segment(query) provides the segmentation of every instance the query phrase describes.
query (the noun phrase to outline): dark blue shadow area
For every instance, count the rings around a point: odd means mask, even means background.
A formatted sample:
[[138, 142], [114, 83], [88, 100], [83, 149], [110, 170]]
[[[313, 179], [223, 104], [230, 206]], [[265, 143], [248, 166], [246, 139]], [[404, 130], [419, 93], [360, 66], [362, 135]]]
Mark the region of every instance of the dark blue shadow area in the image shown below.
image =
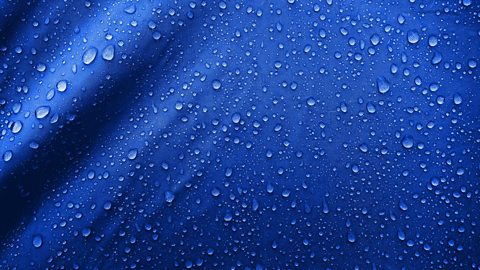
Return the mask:
[[0, 249], [0, 268], [16, 269], [480, 269], [480, 194], [479, 183], [480, 103], [478, 65], [480, 54], [480, 4], [467, 0], [454, 2], [410, 1], [146, 1], [0, 1]]

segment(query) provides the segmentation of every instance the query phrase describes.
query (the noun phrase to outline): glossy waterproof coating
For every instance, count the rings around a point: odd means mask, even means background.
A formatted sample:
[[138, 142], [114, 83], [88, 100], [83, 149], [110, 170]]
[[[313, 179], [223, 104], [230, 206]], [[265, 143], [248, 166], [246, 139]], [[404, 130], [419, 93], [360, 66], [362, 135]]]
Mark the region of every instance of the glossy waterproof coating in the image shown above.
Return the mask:
[[257, 0], [253, 1], [177, 0], [112, 1], [108, 0], [0, 0], [0, 269], [388, 269], [480, 269], [480, 1], [469, 0]]

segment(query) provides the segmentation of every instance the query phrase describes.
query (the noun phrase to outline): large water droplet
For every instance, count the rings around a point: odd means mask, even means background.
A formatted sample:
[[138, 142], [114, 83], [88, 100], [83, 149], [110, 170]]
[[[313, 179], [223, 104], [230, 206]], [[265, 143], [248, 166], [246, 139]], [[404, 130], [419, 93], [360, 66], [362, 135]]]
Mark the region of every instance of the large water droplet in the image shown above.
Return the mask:
[[11, 126], [12, 133], [16, 134], [20, 132], [23, 126], [22, 122], [20, 121], [15, 121]]
[[407, 37], [408, 41], [410, 44], [414, 44], [418, 43], [418, 42], [420, 38], [420, 37], [417, 31], [413, 30], [407, 32]]
[[3, 155], [3, 160], [6, 162], [10, 161], [13, 155], [13, 152], [10, 150], [6, 151]]
[[460, 94], [456, 93], [455, 95], [454, 93], [454, 104], [456, 105], [460, 105], [462, 102], [462, 96], [461, 98]]
[[134, 14], [136, 11], [136, 7], [135, 5], [131, 5], [127, 7], [123, 10], [128, 14]]
[[434, 54], [431, 61], [432, 64], [435, 65], [439, 64], [442, 60], [442, 58], [443, 58], [441, 53], [437, 52], [434, 52]]
[[67, 81], [63, 80], [62, 80], [58, 82], [56, 86], [56, 87], [59, 92], [63, 92], [66, 91], [67, 87]]
[[215, 197], [218, 197], [220, 194], [220, 190], [217, 188], [213, 188], [211, 191], [211, 195]]
[[232, 214], [228, 212], [228, 213], [225, 214], [224, 219], [225, 222], [230, 222], [233, 218]]
[[311, 97], [307, 99], [307, 105], [312, 106], [314, 106], [316, 103], [315, 99]]
[[406, 237], [405, 234], [402, 229], [398, 229], [398, 236], [399, 240], [403, 241], [403, 239], [404, 241]]
[[127, 155], [130, 160], [134, 160], [137, 156], [138, 150], [136, 149], [133, 149], [129, 150], [129, 151]]
[[107, 61], [111, 61], [114, 58], [115, 48], [113, 45], [107, 45], [103, 50], [102, 54], [102, 58]]
[[438, 38], [435, 36], [430, 36], [428, 40], [428, 42], [429, 46], [433, 47], [437, 46], [438, 42]]
[[356, 241], [356, 237], [354, 233], [351, 231], [349, 231], [348, 234], [348, 242], [350, 243], [354, 243]]
[[43, 242], [42, 236], [38, 235], [35, 235], [33, 238], [33, 239], [32, 243], [35, 248], [40, 248], [42, 246]]
[[174, 202], [172, 201], [175, 199], [175, 195], [172, 192], [168, 191], [166, 192], [165, 193], [165, 201], [168, 203]]
[[82, 236], [87, 237], [91, 234], [91, 229], [89, 228], [83, 228], [82, 231]]
[[388, 92], [390, 89], [390, 84], [386, 78], [382, 76], [381, 76], [377, 78], [377, 88], [379, 92], [383, 94]]
[[97, 54], [97, 49], [93, 47], [87, 49], [83, 55], [83, 63], [87, 65], [91, 64], [95, 59]]
[[232, 118], [231, 118], [233, 123], [238, 124], [240, 122], [241, 118], [240, 114], [236, 113], [235, 112], [232, 116]]
[[408, 210], [408, 207], [406, 203], [402, 200], [400, 200], [399, 204], [399, 208], [404, 211]]
[[367, 104], [367, 111], [371, 114], [375, 113], [376, 112], [376, 108], [374, 104], [375, 103], [369, 102]]
[[212, 86], [214, 90], [219, 90], [221, 87], [221, 82], [218, 80], [213, 80], [212, 82]]
[[48, 106], [39, 106], [35, 111], [35, 115], [37, 119], [42, 119], [46, 117], [49, 113], [50, 111], [50, 107]]
[[403, 147], [407, 149], [409, 149], [413, 147], [414, 143], [413, 137], [409, 136], [405, 136], [402, 140], [401, 142]]

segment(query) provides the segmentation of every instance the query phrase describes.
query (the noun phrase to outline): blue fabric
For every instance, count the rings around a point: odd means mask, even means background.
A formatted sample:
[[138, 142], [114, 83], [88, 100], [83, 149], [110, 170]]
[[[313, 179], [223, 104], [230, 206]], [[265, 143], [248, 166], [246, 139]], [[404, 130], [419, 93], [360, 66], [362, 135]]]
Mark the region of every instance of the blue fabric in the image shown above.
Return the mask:
[[0, 175], [1, 251], [0, 269], [459, 269], [480, 269], [480, 163], [480, 83], [478, 69], [480, 50], [479, 3], [471, 0], [449, 1], [354, 1], [344, 0], [306, 1], [298, 0], [266, 1], [61, 1], [0, 1]]

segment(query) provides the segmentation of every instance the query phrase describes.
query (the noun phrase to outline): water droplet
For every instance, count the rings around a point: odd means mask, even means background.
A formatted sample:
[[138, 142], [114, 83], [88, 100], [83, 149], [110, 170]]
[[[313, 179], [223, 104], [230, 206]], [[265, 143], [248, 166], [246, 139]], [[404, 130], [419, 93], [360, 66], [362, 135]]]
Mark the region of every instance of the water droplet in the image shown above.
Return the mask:
[[311, 97], [307, 99], [307, 105], [310, 106], [314, 106], [316, 103], [315, 99]]
[[231, 119], [233, 123], [238, 124], [240, 121], [241, 117], [239, 113], [235, 113], [233, 114]]
[[225, 177], [231, 177], [233, 172], [232, 168], [226, 168], [225, 173]]
[[432, 64], [435, 65], [439, 64], [442, 60], [442, 54], [438, 52], [434, 52], [434, 54], [431, 61]]
[[366, 144], [361, 144], [359, 147], [360, 151], [364, 153], [367, 153], [368, 152], [368, 148]]
[[375, 103], [369, 102], [367, 104], [367, 109], [368, 113], [372, 114], [376, 112], [376, 108], [374, 104]]
[[46, 117], [49, 113], [50, 111], [50, 107], [48, 106], [39, 106], [35, 111], [35, 115], [37, 119], [42, 119]]
[[86, 65], [88, 65], [92, 63], [95, 59], [97, 54], [97, 49], [94, 47], [90, 47], [92, 48], [87, 49], [83, 55], [83, 63]]
[[438, 42], [438, 38], [435, 36], [430, 36], [428, 40], [428, 42], [429, 46], [433, 47], [437, 46]]
[[38, 235], [35, 235], [32, 242], [34, 247], [36, 248], [40, 248], [42, 246], [43, 242], [42, 236]]
[[273, 194], [274, 188], [269, 182], [267, 185], [267, 193], [271, 194], [272, 192]]
[[175, 196], [172, 192], [168, 191], [166, 192], [165, 193], [165, 201], [168, 203], [172, 203], [175, 198]]
[[408, 41], [410, 44], [414, 44], [418, 43], [418, 42], [420, 38], [420, 37], [417, 31], [413, 30], [411, 30], [407, 32]]
[[474, 59], [469, 59], [468, 62], [468, 66], [472, 69], [476, 68], [477, 66], [477, 61]]
[[114, 57], [115, 51], [115, 47], [112, 45], [107, 45], [103, 50], [102, 54], [102, 58], [107, 61], [111, 61]]
[[386, 78], [382, 76], [381, 76], [377, 78], [377, 88], [379, 92], [383, 94], [388, 92], [390, 89], [390, 84]]
[[232, 214], [228, 212], [228, 213], [225, 214], [224, 219], [225, 222], [230, 222], [233, 218]]
[[462, 0], [462, 4], [466, 7], [470, 6], [472, 4], [472, 0]]
[[407, 149], [409, 149], [413, 147], [414, 145], [414, 141], [412, 136], [405, 136], [402, 140], [401, 142], [403, 147]]
[[213, 188], [211, 191], [211, 195], [214, 197], [218, 197], [220, 194], [220, 190], [217, 188]]
[[398, 234], [397, 232], [399, 240], [404, 241], [406, 238], [405, 234], [402, 229], [398, 229]]
[[399, 208], [404, 211], [408, 210], [408, 207], [406, 203], [402, 200], [400, 200], [399, 204]]
[[10, 161], [13, 155], [13, 152], [10, 150], [6, 150], [8, 151], [4, 152], [3, 156], [3, 160], [6, 162]]
[[351, 231], [349, 231], [348, 234], [348, 242], [351, 243], [355, 243], [356, 239], [356, 238], [355, 234]]
[[377, 34], [373, 34], [370, 39], [371, 43], [371, 44], [375, 46], [379, 44], [380, 40], [380, 38]]
[[33, 149], [38, 149], [39, 148], [39, 144], [37, 142], [33, 141], [31, 143], [30, 141], [29, 147]]
[[462, 102], [462, 97], [457, 93], [455, 94], [454, 95], [454, 104], [456, 105], [460, 105]]
[[323, 207], [322, 211], [324, 214], [328, 214], [329, 212], [329, 208], [325, 198], [323, 198]]
[[254, 198], [252, 201], [252, 210], [254, 211], [258, 210], [259, 206], [259, 205], [258, 201]]
[[56, 86], [56, 87], [59, 92], [63, 92], [66, 91], [67, 87], [67, 81], [63, 80], [62, 80], [58, 82]]
[[23, 126], [22, 122], [20, 121], [17, 121], [13, 122], [13, 123], [11, 127], [12, 133], [16, 134], [20, 132]]
[[136, 11], [136, 7], [135, 5], [131, 5], [127, 7], [123, 10], [128, 14], [134, 14]]
[[36, 66], [37, 71], [42, 72], [44, 72], [46, 69], [46, 65], [42, 63], [37, 64], [37, 68]]
[[138, 149], [130, 149], [127, 155], [130, 160], [134, 160], [137, 157]]
[[212, 82], [212, 86], [214, 90], [219, 90], [221, 87], [221, 82], [218, 80], [213, 80]]
[[112, 203], [110, 201], [106, 201], [108, 202], [105, 202], [103, 207], [105, 211], [106, 210], [110, 210], [112, 206]]
[[91, 229], [89, 228], [83, 228], [82, 231], [82, 236], [87, 237], [91, 234]]

